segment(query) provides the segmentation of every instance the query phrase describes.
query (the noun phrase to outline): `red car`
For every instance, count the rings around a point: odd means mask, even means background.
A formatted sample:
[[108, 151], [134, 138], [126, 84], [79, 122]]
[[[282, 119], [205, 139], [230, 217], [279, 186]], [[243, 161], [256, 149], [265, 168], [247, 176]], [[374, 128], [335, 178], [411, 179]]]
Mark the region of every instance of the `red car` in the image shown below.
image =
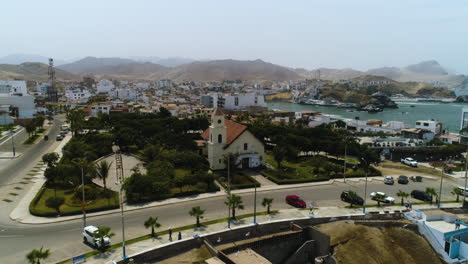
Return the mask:
[[287, 195], [285, 199], [286, 203], [287, 203], [295, 207], [302, 208], [306, 208], [306, 204], [299, 196], [295, 195]]

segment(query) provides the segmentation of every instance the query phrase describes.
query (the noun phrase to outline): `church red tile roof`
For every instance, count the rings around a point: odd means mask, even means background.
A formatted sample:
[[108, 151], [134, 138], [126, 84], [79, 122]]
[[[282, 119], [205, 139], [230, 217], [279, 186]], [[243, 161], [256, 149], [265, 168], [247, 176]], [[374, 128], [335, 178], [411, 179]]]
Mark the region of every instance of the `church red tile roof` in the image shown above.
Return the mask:
[[[225, 119], [224, 122], [225, 125], [227, 130], [227, 143], [228, 145], [232, 143], [234, 141], [246, 130], [247, 130], [247, 126], [237, 123], [227, 119]], [[210, 128], [207, 128], [201, 135], [201, 136], [204, 140], [209, 141], [210, 132]]]

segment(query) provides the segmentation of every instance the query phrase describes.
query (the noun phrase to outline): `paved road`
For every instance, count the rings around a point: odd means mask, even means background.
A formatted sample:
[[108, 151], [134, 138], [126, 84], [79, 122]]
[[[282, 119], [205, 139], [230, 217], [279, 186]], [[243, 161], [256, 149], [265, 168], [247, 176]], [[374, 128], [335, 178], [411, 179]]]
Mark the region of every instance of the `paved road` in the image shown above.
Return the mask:
[[[35, 226], [31, 225], [14, 224], [0, 225], [0, 263], [20, 263], [29, 250], [43, 246], [52, 250], [51, 262], [81, 254], [91, 249], [82, 243], [81, 231], [83, 226], [81, 219], [68, 222]], [[196, 201], [186, 202], [177, 204], [139, 210], [126, 213], [125, 218], [127, 239], [145, 234], [149, 231], [143, 227], [143, 222], [150, 216], [157, 216], [162, 225], [161, 229], [167, 229], [170, 225], [174, 227], [193, 223], [195, 221], [187, 213], [193, 205], [208, 209], [204, 221], [228, 216], [223, 196]], [[283, 202], [286, 194], [298, 194], [308, 202], [317, 200], [319, 206], [345, 206], [346, 204], [338, 200], [342, 190], [355, 190], [363, 197], [363, 182], [358, 183], [338, 183], [285, 190], [277, 190], [266, 193], [258, 193], [257, 198], [259, 211], [265, 210], [261, 207], [261, 200], [265, 197], [274, 197], [273, 209], [278, 209], [291, 208]], [[433, 187], [438, 187], [439, 182], [429, 180], [423, 183], [415, 183], [411, 182], [407, 185], [396, 184], [392, 186], [385, 185], [381, 182], [372, 182], [368, 184], [368, 194], [372, 191], [383, 191], [397, 198], [395, 194], [399, 189], [409, 192], [414, 189], [423, 189], [428, 186]], [[110, 215], [88, 218], [88, 224], [100, 226], [105, 225], [110, 227], [116, 234], [112, 241], [121, 241], [121, 219], [119, 214]], [[253, 212], [253, 193], [242, 194], [245, 208], [237, 214]], [[453, 184], [446, 184], [443, 192], [448, 200], [454, 198], [449, 194]], [[367, 204], [375, 204], [374, 201], [369, 200]]]

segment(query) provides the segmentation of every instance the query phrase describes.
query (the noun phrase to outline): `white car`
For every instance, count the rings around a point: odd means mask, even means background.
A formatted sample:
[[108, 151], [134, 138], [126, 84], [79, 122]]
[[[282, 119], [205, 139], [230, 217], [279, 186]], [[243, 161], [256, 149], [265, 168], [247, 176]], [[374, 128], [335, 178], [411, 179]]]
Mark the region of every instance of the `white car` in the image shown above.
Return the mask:
[[413, 158], [407, 157], [408, 158], [401, 159], [401, 163], [405, 164], [412, 167], [418, 167], [418, 165], [417, 160], [416, 162]]
[[372, 200], [376, 200], [377, 202], [376, 195], [376, 194], [380, 194], [383, 198], [384, 197], [380, 202], [388, 203], [392, 204], [395, 203], [395, 199], [393, 197], [389, 196], [388, 197], [385, 193], [381, 192], [372, 192], [370, 195], [370, 196]]
[[107, 247], [109, 247], [111, 242], [109, 237], [104, 237], [103, 242], [104, 240], [104, 245], [101, 245], [102, 241], [101, 239], [95, 237], [95, 235], [98, 231], [98, 228], [94, 226], [90, 225], [91, 226], [86, 226], [83, 231], [84, 242], [96, 248]]
[[384, 181], [385, 184], [392, 185], [394, 184], [394, 180], [392, 176], [385, 176]]

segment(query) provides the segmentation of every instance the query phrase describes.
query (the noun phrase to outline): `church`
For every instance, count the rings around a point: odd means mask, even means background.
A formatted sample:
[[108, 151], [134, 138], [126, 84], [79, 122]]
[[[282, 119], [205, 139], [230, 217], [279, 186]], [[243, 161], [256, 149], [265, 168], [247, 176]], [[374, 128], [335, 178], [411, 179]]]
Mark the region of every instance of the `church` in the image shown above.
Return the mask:
[[206, 143], [209, 164], [212, 170], [222, 170], [226, 168], [224, 160], [225, 155], [229, 153], [236, 154], [238, 155], [237, 163], [239, 168], [255, 168], [261, 166], [265, 161], [265, 153], [263, 143], [248, 130], [247, 126], [225, 119], [224, 113], [218, 108], [212, 113], [211, 124], [201, 135]]

